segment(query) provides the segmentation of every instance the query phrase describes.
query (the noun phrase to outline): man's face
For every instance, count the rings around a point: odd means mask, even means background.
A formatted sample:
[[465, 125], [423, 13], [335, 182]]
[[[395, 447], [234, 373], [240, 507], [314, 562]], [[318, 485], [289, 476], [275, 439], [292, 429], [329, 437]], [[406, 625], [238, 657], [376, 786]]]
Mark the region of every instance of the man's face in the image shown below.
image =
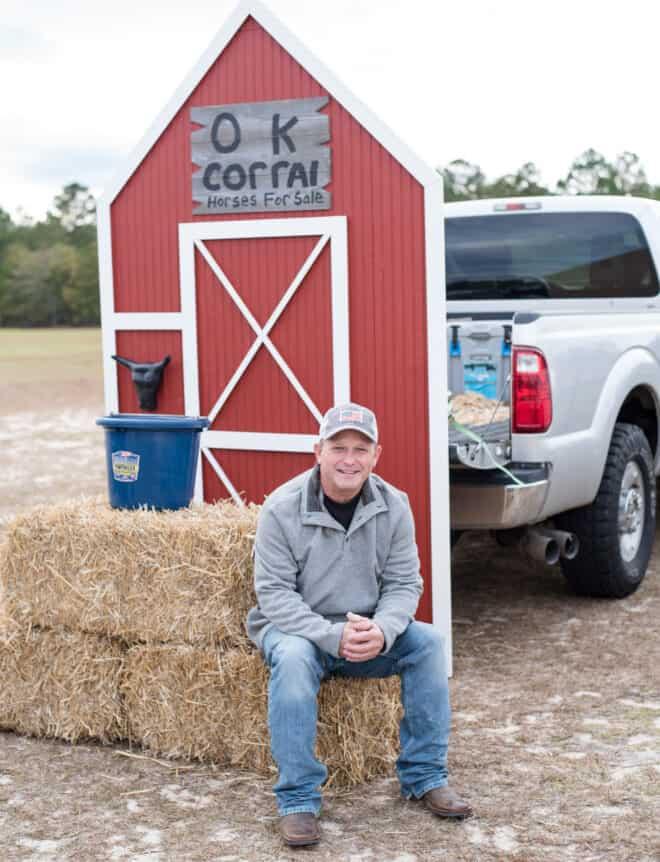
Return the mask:
[[330, 498], [338, 502], [348, 501], [357, 494], [376, 465], [382, 448], [372, 442], [368, 437], [356, 431], [346, 430], [316, 444], [315, 453], [320, 469], [321, 484], [324, 491]]

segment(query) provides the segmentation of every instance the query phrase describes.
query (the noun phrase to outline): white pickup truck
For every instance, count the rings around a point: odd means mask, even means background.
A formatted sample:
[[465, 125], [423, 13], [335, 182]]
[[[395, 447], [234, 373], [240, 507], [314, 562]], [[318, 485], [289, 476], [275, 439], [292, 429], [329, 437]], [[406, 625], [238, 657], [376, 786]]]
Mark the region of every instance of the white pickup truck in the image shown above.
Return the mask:
[[445, 207], [449, 383], [450, 392], [476, 392], [508, 408], [508, 418], [450, 431], [450, 481], [452, 540], [465, 530], [491, 529], [502, 544], [520, 541], [533, 556], [552, 564], [558, 561], [573, 590], [586, 595], [621, 598], [633, 592], [645, 576], [654, 538], [656, 511], [655, 477], [660, 471], [658, 436], [660, 400], [660, 202], [624, 197], [562, 197], [456, 202]]

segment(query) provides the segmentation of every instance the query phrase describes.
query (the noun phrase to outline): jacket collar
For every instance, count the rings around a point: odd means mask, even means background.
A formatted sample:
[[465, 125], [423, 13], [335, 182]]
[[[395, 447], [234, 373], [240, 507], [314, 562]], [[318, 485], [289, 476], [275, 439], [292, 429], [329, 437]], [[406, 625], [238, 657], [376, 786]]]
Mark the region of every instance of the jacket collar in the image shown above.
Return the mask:
[[[301, 500], [301, 517], [303, 525], [311, 525], [322, 526], [343, 531], [343, 527], [328, 513], [323, 504], [323, 492], [320, 480], [320, 469], [317, 464], [309, 473], [303, 489]], [[368, 521], [377, 514], [388, 510], [387, 505], [373, 477], [369, 476], [363, 486], [358, 503], [348, 530], [349, 535]]]

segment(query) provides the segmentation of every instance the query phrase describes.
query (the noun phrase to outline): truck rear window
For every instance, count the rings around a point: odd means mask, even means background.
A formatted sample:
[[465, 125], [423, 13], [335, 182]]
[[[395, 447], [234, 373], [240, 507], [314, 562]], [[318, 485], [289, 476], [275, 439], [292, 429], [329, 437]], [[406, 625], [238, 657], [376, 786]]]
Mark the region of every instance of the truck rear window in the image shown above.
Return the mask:
[[535, 213], [449, 218], [445, 221], [446, 251], [447, 298], [451, 300], [500, 299], [649, 297], [658, 294], [657, 276], [642, 229], [634, 217], [626, 213], [574, 212], [570, 213]]

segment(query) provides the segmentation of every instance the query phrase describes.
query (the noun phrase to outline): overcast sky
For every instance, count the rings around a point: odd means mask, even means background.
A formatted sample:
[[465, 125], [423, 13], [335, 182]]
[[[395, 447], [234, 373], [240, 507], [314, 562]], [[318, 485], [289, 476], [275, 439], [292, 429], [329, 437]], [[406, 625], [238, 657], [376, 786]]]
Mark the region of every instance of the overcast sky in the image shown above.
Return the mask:
[[[489, 178], [512, 171], [528, 160], [536, 162], [546, 183], [554, 184], [581, 151], [592, 146], [609, 158], [626, 149], [638, 153], [651, 181], [660, 184], [660, 147], [658, 46], [660, 5], [650, 0], [464, 0], [457, 2], [414, 0], [263, 0], [266, 5], [362, 100], [434, 168], [460, 157], [479, 163]], [[32, 217], [42, 217], [63, 184], [76, 179], [99, 193], [147, 130], [237, 3], [232, 0], [2, 0], [0, 55], [2, 156], [0, 160], [0, 206], [14, 215], [20, 205]]]

